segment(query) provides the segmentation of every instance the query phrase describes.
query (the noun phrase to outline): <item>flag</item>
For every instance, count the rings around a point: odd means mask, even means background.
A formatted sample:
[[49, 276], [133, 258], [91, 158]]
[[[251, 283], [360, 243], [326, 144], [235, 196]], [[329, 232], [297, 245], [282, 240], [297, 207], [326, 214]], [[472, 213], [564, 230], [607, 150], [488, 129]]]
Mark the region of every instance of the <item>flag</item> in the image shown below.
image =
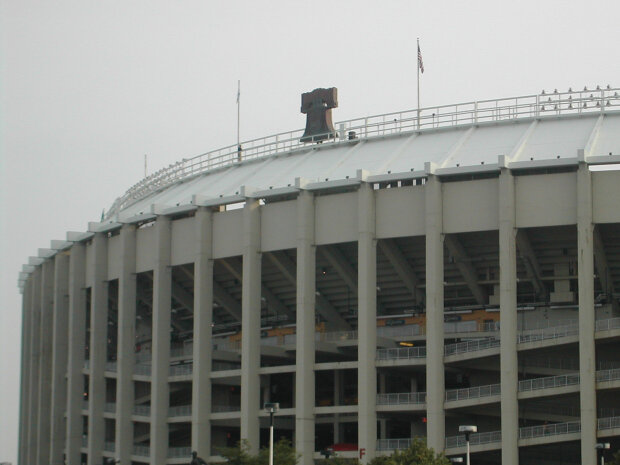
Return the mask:
[[424, 74], [424, 68], [421, 51], [418, 43], [418, 67], [422, 74], [423, 72]]

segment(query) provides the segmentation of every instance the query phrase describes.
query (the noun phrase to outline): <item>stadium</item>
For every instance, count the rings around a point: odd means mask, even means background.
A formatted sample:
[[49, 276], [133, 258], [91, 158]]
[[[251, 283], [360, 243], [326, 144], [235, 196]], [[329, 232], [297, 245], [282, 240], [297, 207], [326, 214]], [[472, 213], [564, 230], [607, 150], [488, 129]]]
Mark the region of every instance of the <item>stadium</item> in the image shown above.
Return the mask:
[[473, 464], [595, 464], [599, 443], [620, 449], [620, 173], [611, 166], [620, 164], [620, 89], [607, 86], [443, 106], [367, 117], [340, 123], [318, 138], [298, 130], [254, 140], [183, 160], [145, 178], [116, 200], [103, 219], [44, 248], [24, 266], [18, 281], [23, 297], [19, 463], [64, 465], [188, 463], [192, 452], [216, 462], [219, 448], [246, 438], [254, 452], [268, 443], [269, 415], [263, 407], [266, 402], [280, 403], [275, 419], [276, 437], [291, 438], [305, 465], [323, 457], [320, 452], [332, 447], [340, 457], [368, 459], [408, 447], [413, 437], [425, 437], [429, 446], [451, 457], [463, 457], [467, 444], [458, 427], [475, 424], [478, 431], [469, 437]]

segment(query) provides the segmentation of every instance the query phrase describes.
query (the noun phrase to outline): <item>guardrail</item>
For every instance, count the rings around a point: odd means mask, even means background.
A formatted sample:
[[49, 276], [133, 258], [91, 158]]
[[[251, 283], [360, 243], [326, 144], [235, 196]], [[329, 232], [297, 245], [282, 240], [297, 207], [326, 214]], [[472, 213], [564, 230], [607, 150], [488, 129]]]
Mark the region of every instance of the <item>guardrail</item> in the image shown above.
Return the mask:
[[133, 454], [133, 455], [143, 457], [149, 457], [150, 455], [150, 447], [148, 446], [134, 445], [132, 450]]
[[[561, 92], [496, 99], [430, 107], [358, 118], [336, 123], [337, 132], [329, 134], [335, 138], [323, 141], [323, 146], [342, 143], [352, 138], [375, 138], [395, 134], [405, 134], [423, 130], [517, 119], [554, 115], [604, 112], [620, 105], [619, 89], [607, 87], [607, 89]], [[247, 141], [184, 159], [159, 170], [135, 184], [113, 203], [105, 217], [109, 219], [121, 210], [151, 193], [172, 184], [212, 170], [250, 160], [312, 147], [300, 141], [304, 129], [299, 129]]]
[[411, 444], [411, 438], [403, 438], [401, 439], [381, 439], [377, 440], [377, 450], [380, 451], [397, 450], [401, 450], [409, 448]]
[[218, 413], [235, 412], [239, 412], [241, 408], [240, 405], [235, 406], [233, 405], [226, 405], [218, 404], [212, 406], [212, 413]]
[[596, 381], [599, 382], [619, 380], [620, 378], [620, 368], [616, 369], [602, 370], [600, 370], [596, 372]]
[[486, 397], [497, 395], [501, 394], [501, 384], [491, 384], [493, 385], [488, 385], [459, 389], [447, 390], [445, 393], [445, 401], [454, 401]]
[[376, 401], [377, 405], [392, 405], [415, 404], [424, 404], [426, 401], [426, 392], [408, 392], [404, 393], [391, 393], [377, 394]]
[[404, 348], [400, 348], [378, 349], [376, 352], [376, 360], [390, 360], [413, 359], [426, 358], [426, 347], [406, 347]]
[[597, 421], [597, 428], [598, 430], [602, 430], [616, 428], [620, 428], [620, 416], [617, 416], [613, 417], [599, 418]]
[[84, 448], [88, 447], [88, 436], [84, 435], [82, 435], [81, 442], [81, 447]]
[[540, 437], [574, 433], [579, 433], [581, 430], [579, 421], [572, 421], [570, 422], [558, 423], [519, 428], [519, 439], [526, 439]]
[[499, 347], [500, 345], [500, 339], [483, 339], [481, 340], [476, 340], [457, 343], [445, 345], [444, 352], [445, 355], [451, 355], [470, 352], [492, 348]]
[[104, 443], [103, 450], [109, 452], [115, 452], [116, 448], [115, 447], [115, 442], [111, 442], [107, 441], [105, 442]]
[[192, 343], [188, 343], [181, 346], [176, 346], [171, 348], [170, 355], [172, 357], [179, 357], [192, 356], [193, 354], [193, 345]]
[[133, 373], [136, 375], [150, 376], [151, 374], [152, 368], [151, 370], [151, 365], [141, 364], [135, 364], [134, 367]]
[[620, 328], [620, 318], [610, 318], [612, 319], [597, 320], [596, 323], [596, 331], [602, 331]]
[[[495, 431], [491, 432], [475, 433], [470, 435], [470, 446], [499, 442], [501, 442], [501, 431]], [[465, 435], [459, 435], [457, 436], [446, 437], [446, 449], [461, 447], [466, 445], [466, 440]]]
[[564, 325], [529, 331], [518, 335], [517, 340], [518, 343], [523, 343], [553, 339], [580, 334], [579, 333], [579, 326], [576, 324], [572, 324], [568, 325]]
[[192, 451], [191, 447], [169, 447], [168, 452], [168, 458], [177, 458], [186, 457], [190, 459], [192, 455]]
[[133, 410], [133, 414], [138, 416], [142, 416], [149, 417], [151, 412], [151, 408], [150, 405], [134, 405]]
[[105, 365], [105, 371], [112, 372], [117, 372], [117, 362], [115, 361], [107, 361]]
[[170, 417], [174, 417], [191, 416], [192, 410], [192, 406], [190, 405], [183, 405], [181, 406], [173, 406], [169, 407], [168, 412], [168, 416]]
[[176, 365], [171, 365], [169, 368], [169, 375], [172, 376], [177, 376], [188, 375], [193, 373], [193, 363], [188, 363], [190, 364]]
[[560, 387], [572, 385], [576, 385], [580, 383], [580, 377], [579, 373], [574, 373], [572, 374], [562, 375], [547, 377], [528, 379], [519, 381], [518, 386], [518, 391], [523, 392], [543, 389]]
[[111, 413], [115, 413], [116, 411], [116, 403], [110, 402], [106, 402], [104, 405], [104, 412]]

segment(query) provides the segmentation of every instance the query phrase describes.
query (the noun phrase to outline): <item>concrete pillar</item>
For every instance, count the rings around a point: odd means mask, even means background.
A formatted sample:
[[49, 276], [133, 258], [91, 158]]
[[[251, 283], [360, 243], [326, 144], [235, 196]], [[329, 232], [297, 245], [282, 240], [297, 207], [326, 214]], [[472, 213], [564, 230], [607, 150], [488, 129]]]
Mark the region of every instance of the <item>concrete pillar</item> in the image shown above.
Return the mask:
[[296, 351], [295, 401], [296, 411], [295, 423], [296, 431], [296, 451], [301, 454], [300, 465], [312, 465], [315, 442], [314, 406], [315, 402], [315, 375], [314, 371], [315, 355], [315, 296], [316, 286], [315, 279], [316, 257], [316, 247], [314, 243], [314, 227], [315, 221], [314, 198], [311, 192], [301, 191], [297, 201], [297, 257], [296, 280], [296, 324], [297, 328]]
[[134, 394], [133, 373], [135, 362], [135, 331], [136, 309], [136, 226], [131, 224], [124, 224], [120, 232], [120, 252], [121, 258], [119, 279], [118, 302], [117, 369], [116, 399], [115, 452], [115, 457], [122, 464], [130, 464], [134, 438], [132, 416], [134, 405]]
[[375, 216], [375, 200], [372, 185], [367, 183], [362, 183], [358, 192], [358, 438], [360, 450], [364, 447], [366, 454], [362, 456], [362, 462], [366, 463], [375, 457], [377, 434], [376, 396], [377, 392], [376, 367], [376, 342], [377, 336], [376, 326], [377, 310], [376, 259]]
[[[342, 393], [343, 395], [342, 386], [342, 370], [334, 370], [334, 406], [342, 405]], [[337, 412], [334, 415], [334, 436], [333, 443], [336, 444], [340, 443], [340, 416]]]
[[443, 313], [444, 301], [444, 266], [443, 261], [444, 251], [443, 247], [442, 188], [440, 181], [434, 175], [429, 174], [425, 187], [426, 258], [426, 333], [427, 355], [426, 375], [427, 379], [427, 444], [437, 452], [443, 451], [445, 447], [445, 423], [444, 400], [445, 396], [444, 351], [444, 317]]
[[52, 260], [46, 260], [41, 266], [42, 275], [41, 286], [41, 320], [40, 343], [41, 350], [40, 363], [40, 375], [38, 391], [38, 424], [37, 441], [38, 445], [37, 458], [37, 463], [47, 463], [49, 459], [50, 445], [51, 403], [52, 359], [52, 348], [53, 336], [52, 332], [53, 320], [53, 298], [54, 264]]
[[596, 382], [595, 329], [594, 294], [594, 264], [591, 174], [586, 163], [580, 163], [577, 175], [577, 233], [578, 251], [579, 333], [580, 391], [581, 429], [581, 463], [588, 464], [596, 462], [596, 453], [595, 446], [597, 442]]
[[92, 268], [89, 274], [93, 280], [91, 287], [90, 330], [90, 359], [89, 390], [88, 452], [88, 465], [100, 465], [104, 459], [102, 455], [105, 436], [104, 408], [106, 392], [105, 378], [104, 374], [107, 357], [108, 302], [107, 261], [107, 236], [103, 233], [96, 233], [92, 241], [92, 261], [88, 264]]
[[32, 313], [32, 289], [33, 277], [30, 275], [24, 287], [22, 301], [22, 330], [21, 353], [21, 373], [20, 392], [22, 393], [20, 397], [18, 465], [26, 465], [28, 454], [29, 429], [31, 424], [29, 396], [30, 388], [30, 375], [31, 353], [30, 349]]
[[169, 436], [168, 422], [169, 388], [168, 378], [169, 374], [170, 356], [171, 299], [172, 280], [171, 259], [171, 223], [169, 217], [159, 215], [154, 225], [156, 238], [155, 261], [153, 273], [153, 309], [152, 332], [152, 364], [151, 397], [150, 448], [150, 465], [157, 465], [164, 464], [167, 459]]
[[66, 423], [65, 416], [67, 408], [67, 363], [69, 346], [68, 341], [69, 307], [68, 290], [69, 268], [69, 255], [64, 252], [59, 252], [54, 259], [53, 315], [52, 373], [51, 392], [51, 427], [50, 436], [51, 440], [49, 461], [50, 465], [64, 465], [63, 456], [66, 438]]
[[38, 267], [32, 274], [33, 278], [32, 299], [32, 337], [30, 343], [31, 358], [30, 373], [29, 399], [30, 407], [30, 423], [28, 445], [28, 463], [37, 463], [38, 443], [38, 424], [39, 402], [40, 368], [41, 346], [41, 288], [42, 272], [41, 267]]
[[243, 268], [242, 291], [242, 338], [241, 361], [241, 413], [240, 436], [249, 442], [252, 455], [258, 453], [259, 447], [259, 420], [260, 380], [259, 376], [260, 358], [261, 285], [260, 223], [260, 206], [257, 200], [247, 199], [243, 214]]
[[211, 411], [211, 382], [210, 375], [212, 367], [212, 338], [213, 304], [212, 212], [209, 208], [200, 207], [195, 216], [195, 234], [194, 291], [193, 363], [192, 402], [192, 450], [196, 451], [200, 457], [209, 457], [211, 453], [210, 415]]
[[70, 250], [69, 271], [69, 342], [67, 374], [67, 409], [66, 460], [67, 465], [81, 465], [81, 457], [80, 452], [83, 429], [82, 408], [84, 381], [82, 370], [84, 365], [85, 353], [86, 296], [85, 281], [85, 244], [76, 242]]
[[518, 465], [518, 411], [518, 365], [517, 342], [517, 270], [516, 255], [515, 196], [514, 179], [509, 169], [503, 168], [499, 180], [499, 252], [500, 282], [499, 290], [500, 306], [500, 368], [501, 398], [502, 465]]

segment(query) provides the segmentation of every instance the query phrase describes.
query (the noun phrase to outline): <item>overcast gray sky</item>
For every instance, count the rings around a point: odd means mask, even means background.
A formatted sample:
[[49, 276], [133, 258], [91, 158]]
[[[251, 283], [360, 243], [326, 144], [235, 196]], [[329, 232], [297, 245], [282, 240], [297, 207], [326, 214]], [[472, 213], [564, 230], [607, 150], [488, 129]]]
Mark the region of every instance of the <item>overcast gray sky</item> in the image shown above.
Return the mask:
[[548, 90], [612, 84], [620, 88], [620, 4], [617, 0], [421, 1], [356, 1], [124, 0], [0, 0], [0, 213], [2, 269], [0, 331], [0, 461], [16, 461], [21, 313], [21, 299], [16, 284], [21, 265], [53, 239], [64, 239], [68, 230], [82, 231], [144, 174], [144, 154], [148, 154], [149, 172], [184, 158], [236, 142], [236, 80], [241, 79], [241, 139], [247, 139], [303, 127], [305, 117], [299, 113], [301, 93], [319, 87], [338, 87], [340, 107], [333, 112], [335, 121], [416, 107], [416, 37], [420, 37], [425, 70], [421, 83], [423, 106], [532, 94]]

